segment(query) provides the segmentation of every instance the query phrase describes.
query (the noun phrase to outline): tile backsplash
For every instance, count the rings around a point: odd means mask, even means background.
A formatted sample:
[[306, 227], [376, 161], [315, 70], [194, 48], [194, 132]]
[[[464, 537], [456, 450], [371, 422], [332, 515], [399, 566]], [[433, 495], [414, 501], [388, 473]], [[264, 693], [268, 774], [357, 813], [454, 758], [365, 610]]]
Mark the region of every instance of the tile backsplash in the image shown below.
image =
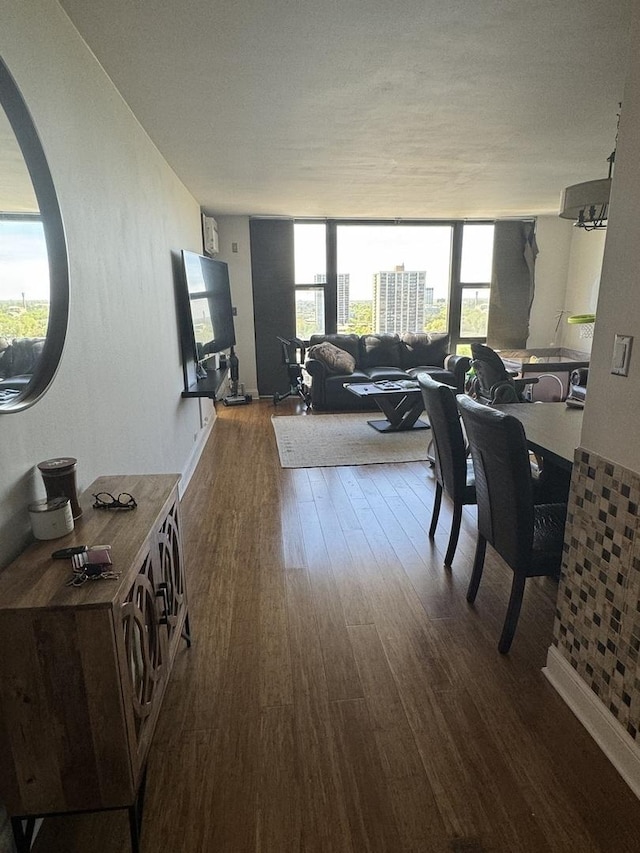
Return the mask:
[[575, 453], [565, 537], [566, 549], [560, 583], [554, 631], [554, 642], [559, 651], [631, 736], [636, 740], [640, 723], [640, 513], [640, 475], [580, 448]]

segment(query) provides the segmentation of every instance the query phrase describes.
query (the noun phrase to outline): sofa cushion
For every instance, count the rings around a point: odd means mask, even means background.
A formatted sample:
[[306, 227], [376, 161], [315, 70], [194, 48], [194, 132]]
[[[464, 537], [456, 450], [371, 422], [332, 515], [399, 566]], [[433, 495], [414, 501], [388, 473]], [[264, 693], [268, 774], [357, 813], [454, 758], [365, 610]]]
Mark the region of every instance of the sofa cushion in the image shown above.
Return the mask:
[[0, 378], [7, 378], [13, 376], [33, 373], [44, 348], [45, 338], [22, 338], [13, 340], [10, 346], [2, 351], [0, 361]]
[[400, 344], [401, 366], [405, 369], [426, 365], [442, 367], [445, 359], [449, 352], [449, 335], [445, 333], [406, 333], [402, 335]]
[[362, 336], [360, 343], [360, 357], [357, 364], [363, 369], [381, 366], [401, 368], [400, 349], [400, 338], [394, 334], [371, 334]]
[[407, 372], [410, 377], [417, 379], [420, 373], [425, 373], [428, 375], [435, 381], [449, 385], [456, 389], [456, 375], [449, 370], [441, 367], [426, 365], [428, 366], [420, 366], [413, 368], [409, 368]]
[[378, 366], [376, 367], [367, 368], [363, 371], [369, 378], [370, 382], [404, 380], [410, 378], [407, 373], [399, 368], [383, 366]]
[[[358, 362], [360, 350], [360, 336], [355, 334], [338, 334], [337, 333], [324, 335], [312, 335], [309, 340], [309, 348], [323, 342], [330, 342], [335, 346], [347, 352]], [[309, 355], [309, 349], [306, 354]]]
[[312, 345], [308, 351], [308, 357], [323, 362], [330, 373], [341, 374], [352, 374], [356, 365], [356, 360], [350, 353], [328, 341]]

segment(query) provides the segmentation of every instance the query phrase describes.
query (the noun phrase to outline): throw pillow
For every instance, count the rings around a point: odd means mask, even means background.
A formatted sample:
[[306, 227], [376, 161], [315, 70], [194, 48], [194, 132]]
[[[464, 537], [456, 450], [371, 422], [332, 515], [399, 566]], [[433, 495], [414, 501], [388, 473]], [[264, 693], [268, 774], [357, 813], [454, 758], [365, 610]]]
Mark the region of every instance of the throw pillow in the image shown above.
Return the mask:
[[355, 369], [356, 362], [352, 355], [329, 342], [327, 341], [312, 346], [307, 352], [307, 356], [322, 362], [330, 372], [338, 374], [352, 374]]

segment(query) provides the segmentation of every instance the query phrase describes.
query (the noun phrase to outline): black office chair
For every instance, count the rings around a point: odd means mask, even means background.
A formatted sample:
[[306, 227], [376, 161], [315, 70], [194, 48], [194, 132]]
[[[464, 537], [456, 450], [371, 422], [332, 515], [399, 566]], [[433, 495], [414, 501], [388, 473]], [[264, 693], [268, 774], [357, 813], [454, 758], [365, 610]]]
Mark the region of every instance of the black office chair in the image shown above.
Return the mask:
[[305, 358], [305, 343], [298, 338], [287, 339], [277, 336], [281, 346], [283, 363], [286, 368], [289, 381], [289, 389], [284, 393], [276, 392], [273, 396], [274, 405], [290, 396], [299, 396], [308, 408], [311, 406], [311, 393], [309, 387], [305, 384], [302, 371]]
[[444, 562], [447, 567], [451, 565], [458, 541], [461, 523], [463, 505], [476, 504], [476, 493], [472, 462], [468, 454], [456, 402], [454, 389], [448, 385], [435, 381], [427, 373], [420, 373], [417, 378], [421, 391], [425, 410], [430, 422], [435, 464], [436, 490], [429, 533], [430, 538], [434, 537], [440, 510], [443, 490], [453, 501], [453, 515], [448, 546]]
[[525, 393], [525, 388], [538, 382], [537, 378], [516, 379], [512, 373], [508, 372], [500, 356], [492, 349], [484, 344], [472, 343], [471, 348], [472, 356], [471, 367], [475, 375], [466, 391], [480, 402], [490, 405], [494, 404], [521, 402], [528, 402]]
[[478, 534], [472, 574], [467, 593], [467, 600], [473, 604], [481, 581], [487, 542], [491, 545], [513, 571], [512, 589], [498, 648], [501, 653], [507, 653], [511, 645], [519, 617], [526, 579], [533, 576], [558, 576], [560, 571], [567, 506], [563, 503], [535, 504], [528, 450], [523, 426], [516, 418], [477, 402], [465, 395], [459, 395], [457, 401], [471, 449], [475, 472], [478, 513]]

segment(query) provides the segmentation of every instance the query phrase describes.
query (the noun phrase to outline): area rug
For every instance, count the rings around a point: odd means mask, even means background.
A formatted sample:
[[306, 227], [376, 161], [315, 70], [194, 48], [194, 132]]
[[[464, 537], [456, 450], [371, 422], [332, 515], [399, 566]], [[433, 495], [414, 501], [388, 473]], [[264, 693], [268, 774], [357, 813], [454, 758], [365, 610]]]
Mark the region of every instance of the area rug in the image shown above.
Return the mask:
[[381, 434], [366, 422], [372, 419], [380, 419], [380, 414], [370, 412], [342, 414], [311, 414], [291, 416], [271, 416], [282, 468], [301, 468], [364, 465], [382, 463], [394, 463], [426, 460], [431, 433], [429, 429]]

